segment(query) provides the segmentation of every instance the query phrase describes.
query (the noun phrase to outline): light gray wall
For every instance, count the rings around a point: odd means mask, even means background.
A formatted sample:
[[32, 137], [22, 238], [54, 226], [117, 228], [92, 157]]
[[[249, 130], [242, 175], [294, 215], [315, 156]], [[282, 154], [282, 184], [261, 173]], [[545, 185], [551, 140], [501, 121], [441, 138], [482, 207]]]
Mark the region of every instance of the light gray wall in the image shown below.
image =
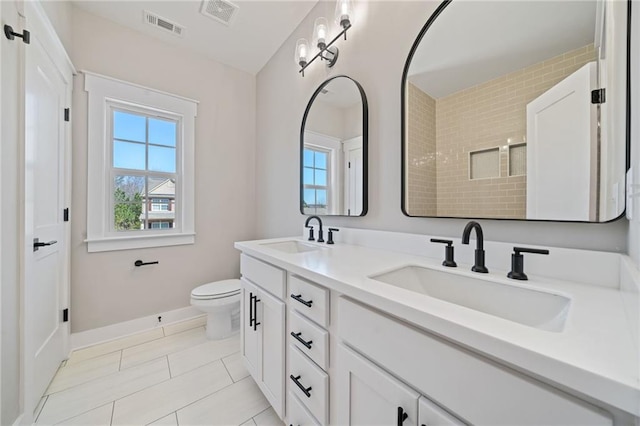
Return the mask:
[[[632, 115], [631, 124], [631, 166], [634, 171], [633, 183], [640, 186], [640, 118], [637, 113], [640, 109], [640, 84], [636, 83], [637, 77], [632, 79], [631, 92], [632, 103], [631, 106]], [[630, 226], [628, 238], [628, 248], [629, 254], [634, 261], [636, 265], [640, 265], [640, 197], [634, 197], [632, 203], [633, 218], [630, 222]], [[636, 1], [632, 8], [632, 21], [631, 25], [632, 31], [632, 52], [637, 52], [640, 41], [640, 9]], [[636, 76], [640, 75], [640, 56], [636, 54], [632, 55], [631, 66], [631, 75]]]
[[332, 105], [315, 100], [307, 119], [305, 126], [305, 130], [310, 131], [337, 138], [341, 140], [344, 139], [344, 115], [343, 110]]
[[39, 0], [42, 6], [64, 47], [68, 54], [71, 55], [72, 41], [72, 3], [67, 0], [58, 0], [54, 1], [48, 0]]
[[[298, 209], [298, 132], [305, 106], [316, 88], [329, 76], [345, 74], [360, 82], [367, 94], [369, 107], [369, 213], [363, 218], [328, 218], [324, 221], [332, 225], [460, 237], [466, 219], [430, 219], [405, 217], [401, 211], [401, 183], [400, 142], [401, 132], [400, 93], [403, 68], [413, 42], [438, 2], [406, 2], [394, 1], [358, 2], [354, 4], [356, 15], [347, 40], [338, 41], [340, 56], [336, 65], [328, 71], [321, 62], [310, 65], [302, 78], [292, 60], [296, 40], [311, 34], [314, 20], [320, 16], [333, 17], [335, 2], [322, 2], [317, 5], [257, 76], [257, 139], [256, 188], [258, 216], [257, 227], [259, 237], [298, 235], [303, 218]], [[500, 241], [624, 252], [627, 248], [628, 221], [623, 220], [608, 224], [583, 224], [481, 220], [486, 239]], [[504, 259], [506, 269], [510, 260]]]
[[[0, 238], [1, 263], [0, 268], [0, 323], [1, 327], [0, 356], [0, 425], [11, 425], [20, 414], [19, 388], [20, 378], [20, 321], [19, 314], [20, 292], [19, 273], [20, 227], [18, 206], [20, 149], [18, 133], [20, 104], [19, 99], [19, 43], [9, 41], [3, 36], [0, 42], [0, 76], [0, 114], [0, 141], [0, 188], [2, 195], [1, 207]], [[19, 16], [14, 2], [0, 2], [2, 25], [7, 24], [20, 32], [23, 24]]]
[[[84, 69], [200, 101], [196, 123], [196, 244], [183, 246], [98, 253], [88, 253], [84, 240], [86, 236], [87, 162], [86, 93], [83, 89], [83, 76], [78, 76], [74, 83], [73, 122], [73, 193], [71, 249], [72, 263], [71, 310], [72, 332], [77, 332], [188, 306], [191, 289], [206, 282], [239, 276], [239, 255], [232, 245], [236, 241], [255, 238], [254, 166], [255, 140], [255, 77], [192, 53], [177, 49], [167, 44], [75, 8], [73, 12], [73, 46], [72, 61], [79, 70]], [[145, 268], [134, 268], [133, 264], [136, 259], [160, 261], [159, 265]]]

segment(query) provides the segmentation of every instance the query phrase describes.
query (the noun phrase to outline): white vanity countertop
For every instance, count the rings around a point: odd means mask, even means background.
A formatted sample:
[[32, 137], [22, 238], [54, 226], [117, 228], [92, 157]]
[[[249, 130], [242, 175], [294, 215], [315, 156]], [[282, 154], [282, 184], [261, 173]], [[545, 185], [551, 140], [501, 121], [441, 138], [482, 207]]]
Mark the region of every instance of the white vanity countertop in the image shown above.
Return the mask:
[[[471, 265], [459, 262], [455, 270], [441, 266], [441, 260], [380, 249], [340, 243], [330, 246], [321, 243], [323, 249], [304, 253], [287, 253], [268, 247], [263, 244], [282, 241], [303, 240], [295, 237], [234, 243], [235, 247], [243, 252], [303, 277], [481, 353], [562, 389], [571, 390], [587, 399], [593, 398], [640, 417], [640, 359], [637, 346], [636, 328], [626, 315], [623, 299], [618, 288], [590, 285], [529, 275], [529, 281], [522, 282], [506, 279], [506, 271], [493, 269], [486, 275], [469, 272]], [[565, 295], [573, 299], [564, 330], [560, 332], [545, 331], [523, 325], [374, 280], [367, 277], [408, 265], [417, 265], [459, 274], [472, 274], [476, 279], [485, 277], [511, 285], [538, 288]]]

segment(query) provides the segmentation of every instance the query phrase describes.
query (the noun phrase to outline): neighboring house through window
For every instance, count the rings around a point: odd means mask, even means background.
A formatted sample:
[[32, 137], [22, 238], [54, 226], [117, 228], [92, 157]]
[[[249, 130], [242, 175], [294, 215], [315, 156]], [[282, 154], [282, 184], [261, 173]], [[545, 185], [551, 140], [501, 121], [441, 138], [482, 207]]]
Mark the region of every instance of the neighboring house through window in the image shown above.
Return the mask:
[[197, 103], [188, 99], [85, 72], [85, 89], [89, 94], [89, 118], [88, 219], [87, 240], [89, 251], [101, 251], [194, 243], [194, 128]]

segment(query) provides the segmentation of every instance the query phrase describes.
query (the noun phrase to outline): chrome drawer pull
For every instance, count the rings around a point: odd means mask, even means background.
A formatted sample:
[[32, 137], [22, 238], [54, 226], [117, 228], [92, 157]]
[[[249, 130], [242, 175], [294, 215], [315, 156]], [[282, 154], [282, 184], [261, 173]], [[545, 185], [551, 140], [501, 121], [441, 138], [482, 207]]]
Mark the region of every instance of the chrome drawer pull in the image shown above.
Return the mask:
[[311, 340], [307, 342], [300, 337], [301, 336], [301, 332], [295, 333], [293, 331], [289, 334], [308, 349], [311, 349], [313, 341]]
[[295, 300], [303, 304], [308, 307], [311, 307], [313, 302], [312, 300], [306, 301], [300, 297], [303, 295], [299, 294], [297, 295], [291, 294], [290, 297]]
[[306, 396], [310, 398], [311, 397], [311, 393], [310, 392], [312, 389], [312, 387], [305, 388], [299, 381], [299, 380], [301, 376], [300, 375], [296, 376], [290, 375], [290, 379], [299, 387]]

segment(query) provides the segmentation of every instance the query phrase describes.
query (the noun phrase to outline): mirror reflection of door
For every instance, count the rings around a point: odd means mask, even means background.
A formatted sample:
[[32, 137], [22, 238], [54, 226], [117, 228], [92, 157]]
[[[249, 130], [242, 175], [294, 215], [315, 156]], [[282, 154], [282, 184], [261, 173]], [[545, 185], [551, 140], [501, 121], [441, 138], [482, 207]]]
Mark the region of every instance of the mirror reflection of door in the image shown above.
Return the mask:
[[352, 216], [358, 216], [366, 214], [366, 104], [362, 90], [351, 78], [339, 76], [325, 82], [316, 92], [309, 103], [303, 123], [301, 147], [301, 213], [306, 214]]
[[[409, 216], [521, 219], [602, 222], [613, 220], [623, 212], [627, 146], [626, 123], [627, 14], [628, 2], [611, 0], [565, 1], [561, 0], [504, 2], [456, 0], [442, 4], [418, 37], [406, 63], [403, 85], [403, 211]], [[603, 100], [594, 97], [601, 89], [605, 91]]]

